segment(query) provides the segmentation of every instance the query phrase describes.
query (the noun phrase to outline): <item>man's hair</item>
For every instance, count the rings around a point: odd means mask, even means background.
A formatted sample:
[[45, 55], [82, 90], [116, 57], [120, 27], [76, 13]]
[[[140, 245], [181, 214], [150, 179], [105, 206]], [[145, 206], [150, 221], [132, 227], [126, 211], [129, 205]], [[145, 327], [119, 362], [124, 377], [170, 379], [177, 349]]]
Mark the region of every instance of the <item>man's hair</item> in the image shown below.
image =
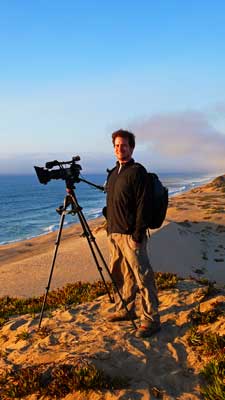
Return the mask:
[[135, 146], [135, 135], [131, 132], [121, 129], [118, 130], [112, 133], [112, 140], [114, 147], [115, 145], [115, 139], [118, 137], [127, 138], [128, 140], [128, 142], [131, 148], [134, 148]]

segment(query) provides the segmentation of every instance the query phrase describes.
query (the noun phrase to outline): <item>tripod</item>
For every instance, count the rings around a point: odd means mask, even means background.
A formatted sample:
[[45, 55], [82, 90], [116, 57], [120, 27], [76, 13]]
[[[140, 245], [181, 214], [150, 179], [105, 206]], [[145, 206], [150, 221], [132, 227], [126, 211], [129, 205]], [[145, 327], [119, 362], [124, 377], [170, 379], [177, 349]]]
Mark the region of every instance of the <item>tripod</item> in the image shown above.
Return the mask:
[[[117, 285], [98, 246], [96, 242], [95, 238], [91, 231], [80, 206], [79, 205], [74, 191], [75, 187], [74, 183], [69, 180], [66, 180], [66, 186], [67, 194], [64, 199], [64, 203], [56, 210], [61, 216], [60, 221], [59, 228], [55, 244], [55, 248], [52, 261], [49, 278], [42, 306], [39, 322], [38, 329], [40, 329], [43, 317], [45, 307], [53, 273], [54, 267], [62, 233], [65, 216], [69, 213], [73, 215], [77, 214], [81, 225], [83, 230], [83, 234], [86, 238], [96, 265], [109, 297], [110, 302], [113, 303], [114, 301], [110, 293], [110, 291], [107, 285], [104, 277], [102, 268], [99, 263], [97, 255], [98, 255], [108, 274], [110, 278], [113, 285], [114, 290], [118, 293], [120, 299], [135, 329], [137, 328], [136, 324], [132, 318], [125, 302], [121, 295]], [[103, 188], [88, 181], [80, 178], [79, 181], [85, 182], [103, 191]], [[66, 209], [71, 206], [70, 210]]]

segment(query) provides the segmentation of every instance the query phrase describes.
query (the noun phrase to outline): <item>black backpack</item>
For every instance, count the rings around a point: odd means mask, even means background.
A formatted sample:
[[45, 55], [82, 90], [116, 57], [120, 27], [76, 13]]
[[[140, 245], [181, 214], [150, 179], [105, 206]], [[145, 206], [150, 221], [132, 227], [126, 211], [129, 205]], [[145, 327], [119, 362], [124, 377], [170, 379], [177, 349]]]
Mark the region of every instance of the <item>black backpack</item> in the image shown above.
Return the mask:
[[148, 228], [153, 229], [159, 228], [162, 224], [166, 216], [168, 205], [168, 189], [165, 187], [163, 185], [156, 174], [148, 172], [149, 199], [150, 206], [149, 209]]
[[[152, 229], [156, 229], [160, 227], [165, 219], [168, 206], [168, 189], [165, 187], [163, 185], [156, 174], [148, 172], [147, 175], [148, 179], [147, 182], [148, 188], [147, 212], [148, 216], [147, 217], [147, 228]], [[102, 211], [107, 220], [107, 211], [105, 206]], [[112, 170], [107, 169], [108, 174], [107, 181], [114, 168], [110, 169]], [[141, 165], [136, 163], [134, 164]]]

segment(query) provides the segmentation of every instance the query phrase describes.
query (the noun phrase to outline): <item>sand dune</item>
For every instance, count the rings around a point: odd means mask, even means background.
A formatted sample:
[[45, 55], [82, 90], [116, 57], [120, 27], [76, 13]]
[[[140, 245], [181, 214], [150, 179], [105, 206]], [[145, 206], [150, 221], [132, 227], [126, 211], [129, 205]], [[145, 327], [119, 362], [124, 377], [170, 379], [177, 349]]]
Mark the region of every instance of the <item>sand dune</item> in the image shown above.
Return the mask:
[[[40, 366], [45, 371], [56, 366], [86, 361], [102, 369], [111, 376], [127, 377], [130, 385], [124, 389], [69, 393], [64, 399], [122, 400], [135, 399], [193, 400], [202, 398], [200, 394], [200, 378], [199, 373], [205, 361], [206, 356], [200, 357], [198, 353], [188, 345], [188, 334], [190, 326], [188, 315], [199, 304], [202, 311], [210, 310], [217, 304], [225, 305], [225, 293], [223, 289], [211, 298], [204, 298], [207, 288], [189, 277], [208, 278], [216, 282], [216, 286], [225, 286], [225, 215], [224, 211], [225, 195], [223, 185], [218, 186], [213, 183], [171, 199], [166, 221], [162, 228], [152, 233], [148, 245], [149, 254], [154, 271], [172, 271], [186, 279], [178, 282], [176, 288], [159, 292], [162, 329], [157, 335], [145, 340], [135, 338], [133, 328], [130, 322], [111, 323], [107, 322], [107, 316], [114, 308], [105, 295], [92, 302], [58, 309], [49, 314], [45, 314], [42, 324], [46, 334], [41, 336], [37, 330], [38, 319], [28, 315], [13, 317], [1, 327], [0, 336], [1, 351], [0, 364], [0, 374], [7, 370], [14, 370], [27, 366]], [[27, 297], [42, 294], [47, 283], [54, 245], [55, 233], [12, 245], [0, 246], [0, 296], [14, 296]], [[52, 280], [52, 288], [63, 287], [67, 282], [94, 280], [99, 279], [99, 274], [92, 258], [85, 238], [80, 237], [80, 226], [75, 226], [65, 230]], [[106, 260], [108, 260], [107, 241], [102, 219], [92, 223], [93, 232]], [[225, 318], [222, 314], [215, 322], [201, 326], [201, 330], [207, 332], [217, 332], [221, 335], [225, 335]], [[32, 400], [40, 398], [34, 394], [25, 398]]]
[[[188, 331], [189, 327], [188, 318], [189, 313], [199, 302], [204, 295], [205, 287], [193, 281], [180, 281], [175, 289], [161, 291], [159, 295], [162, 326], [160, 333], [151, 338], [145, 340], [135, 339], [132, 326], [129, 322], [111, 323], [107, 321], [107, 314], [115, 308], [104, 295], [93, 302], [54, 311], [48, 318], [44, 318], [42, 326], [46, 329], [46, 337], [40, 337], [37, 328], [38, 320], [28, 315], [12, 319], [1, 328], [1, 350], [5, 355], [0, 362], [0, 372], [28, 365], [42, 365], [43, 371], [47, 371], [49, 366], [75, 363], [79, 360], [87, 360], [112, 377], [126, 377], [129, 381], [129, 389], [101, 391], [79, 394], [67, 395], [65, 399], [145, 399], [154, 399], [153, 394], [157, 389], [163, 399], [195, 400], [201, 398], [199, 390], [200, 379], [198, 373], [204, 361], [199, 359], [195, 351], [190, 349], [187, 342]], [[225, 292], [201, 303], [202, 311], [212, 308], [215, 301], [225, 303]], [[210, 331], [219, 331], [221, 335], [225, 334], [225, 318], [221, 317], [215, 323], [210, 325]], [[19, 340], [18, 336], [24, 332], [28, 332], [28, 337]], [[209, 331], [209, 324], [203, 328]]]

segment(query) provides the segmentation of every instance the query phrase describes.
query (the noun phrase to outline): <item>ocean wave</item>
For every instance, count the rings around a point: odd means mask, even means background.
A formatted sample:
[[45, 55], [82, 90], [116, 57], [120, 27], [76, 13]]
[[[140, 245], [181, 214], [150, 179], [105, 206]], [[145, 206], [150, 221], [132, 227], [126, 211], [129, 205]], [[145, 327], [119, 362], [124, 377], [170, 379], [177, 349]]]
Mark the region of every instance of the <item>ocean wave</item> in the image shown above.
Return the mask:
[[[0, 179], [0, 196], [3, 200], [0, 212], [1, 229], [0, 234], [0, 245], [27, 240], [56, 231], [59, 228], [60, 216], [54, 211], [58, 203], [57, 199], [61, 199], [62, 195], [62, 190], [57, 183], [51, 187], [42, 188], [32, 177], [17, 177], [13, 180], [13, 184], [8, 185], [8, 180]], [[202, 185], [211, 181], [215, 176], [206, 176], [190, 174], [168, 174], [161, 177], [163, 183], [169, 190], [169, 196], [174, 196], [185, 192], [191, 189]], [[102, 209], [106, 203], [105, 195], [86, 186], [80, 186], [78, 192], [78, 199], [86, 219], [91, 220], [102, 216]], [[68, 226], [79, 222], [78, 216], [67, 214], [64, 222], [64, 226]], [[13, 186], [13, 193], [16, 194], [16, 204], [10, 193]]]
[[25, 235], [19, 238], [13, 239], [15, 240], [10, 240], [2, 241], [1, 240], [0, 245], [5, 245], [13, 243], [22, 242], [20, 241], [28, 240], [38, 237], [45, 235], [51, 232], [44, 232], [46, 233], [42, 233], [30, 235]]
[[58, 227], [54, 224], [51, 225], [43, 228], [42, 227], [42, 231], [46, 233], [55, 231], [57, 228]]
[[179, 194], [186, 191], [187, 190], [187, 186], [185, 185], [183, 186], [182, 186], [179, 188], [176, 187], [176, 188], [173, 187], [169, 188], [169, 195], [172, 195]]
[[84, 214], [86, 214], [86, 218], [88, 219], [92, 219], [97, 218], [101, 216], [102, 216], [102, 212], [103, 204], [101, 208], [93, 208], [89, 210]]

